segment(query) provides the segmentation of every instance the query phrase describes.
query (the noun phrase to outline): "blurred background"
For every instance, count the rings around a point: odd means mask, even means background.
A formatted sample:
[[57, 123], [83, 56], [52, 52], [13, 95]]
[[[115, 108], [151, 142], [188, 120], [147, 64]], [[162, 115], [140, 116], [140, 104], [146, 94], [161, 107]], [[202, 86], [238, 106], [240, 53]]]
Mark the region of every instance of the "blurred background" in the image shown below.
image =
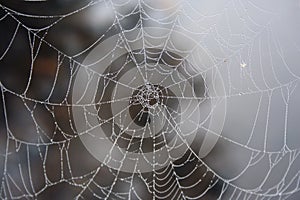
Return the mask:
[[[0, 195], [1, 199], [159, 199], [299, 199], [300, 167], [299, 151], [300, 141], [299, 125], [298, 121], [300, 114], [299, 104], [300, 94], [298, 83], [300, 75], [299, 61], [300, 39], [300, 13], [299, 1], [282, 2], [278, 1], [211, 1], [207, 2], [194, 0], [186, 1], [169, 0], [137, 1], [133, 0], [89, 1], [81, 0], [15, 1], [2, 1], [0, 3], [0, 86], [1, 90], [0, 111]], [[116, 34], [137, 28], [154, 26], [174, 30], [182, 30], [192, 38], [207, 52], [222, 78], [226, 93], [223, 97], [227, 100], [226, 118], [221, 136], [211, 152], [206, 157], [199, 159], [189, 150], [179, 159], [159, 170], [146, 173], [127, 173], [109, 168], [92, 156], [85, 147], [79, 137], [72, 118], [72, 89], [74, 78], [86, 56], [97, 45]], [[202, 133], [210, 132], [203, 127], [196, 136], [192, 145], [193, 151], [198, 152], [204, 137]]]

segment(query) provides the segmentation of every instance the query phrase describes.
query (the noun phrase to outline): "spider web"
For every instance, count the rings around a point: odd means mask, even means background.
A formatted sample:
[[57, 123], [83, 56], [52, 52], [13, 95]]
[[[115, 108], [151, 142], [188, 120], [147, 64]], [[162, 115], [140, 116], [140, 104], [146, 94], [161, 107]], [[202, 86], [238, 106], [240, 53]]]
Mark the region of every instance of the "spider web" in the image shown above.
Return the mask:
[[205, 2], [193, 0], [175, 1], [158, 1], [136, 0], [122, 1], [107, 0], [71, 3], [67, 1], [45, 2], [1, 3], [0, 22], [1, 37], [0, 48], [0, 83], [1, 93], [0, 150], [1, 176], [0, 197], [6, 199], [154, 199], [299, 199], [300, 172], [299, 145], [300, 137], [298, 124], [300, 94], [298, 84], [300, 71], [298, 62], [299, 46], [299, 2], [249, 1], [234, 0]]

